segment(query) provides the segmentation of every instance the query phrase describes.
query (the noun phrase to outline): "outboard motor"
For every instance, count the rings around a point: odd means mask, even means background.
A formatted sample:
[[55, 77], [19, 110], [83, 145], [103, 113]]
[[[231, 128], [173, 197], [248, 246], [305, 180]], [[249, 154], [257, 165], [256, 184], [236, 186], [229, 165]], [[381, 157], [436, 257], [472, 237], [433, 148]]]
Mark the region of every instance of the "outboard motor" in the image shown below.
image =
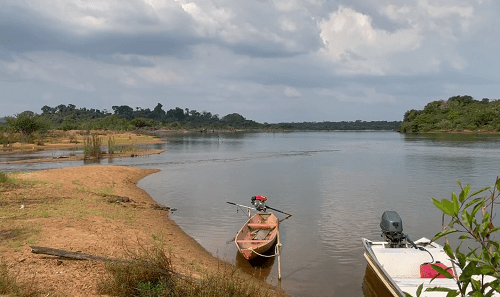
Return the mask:
[[265, 196], [259, 195], [251, 197], [251, 201], [252, 203], [258, 211], [260, 211], [265, 212], [267, 208], [265, 202], [267, 201], [267, 197]]
[[402, 220], [396, 211], [385, 211], [382, 216], [380, 226], [382, 230], [382, 236], [389, 244], [391, 248], [404, 247], [406, 246], [406, 236], [403, 232]]

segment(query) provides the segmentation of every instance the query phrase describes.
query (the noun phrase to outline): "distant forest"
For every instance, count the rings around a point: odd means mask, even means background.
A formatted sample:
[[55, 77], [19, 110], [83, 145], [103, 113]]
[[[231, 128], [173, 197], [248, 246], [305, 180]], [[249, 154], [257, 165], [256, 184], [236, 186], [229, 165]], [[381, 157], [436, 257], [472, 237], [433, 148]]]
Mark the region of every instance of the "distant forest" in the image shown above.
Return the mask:
[[485, 98], [479, 101], [468, 95], [451, 97], [447, 100], [439, 100], [428, 103], [423, 110], [410, 110], [405, 113], [403, 121], [398, 130], [399, 132], [408, 133], [430, 132], [439, 131], [443, 132], [456, 131], [500, 132], [500, 99], [492, 100]]
[[154, 109], [136, 107], [135, 109], [126, 105], [112, 106], [112, 113], [106, 110], [79, 108], [72, 104], [65, 105], [61, 104], [55, 107], [45, 106], [41, 108], [42, 113], [38, 114], [31, 111], [25, 111], [15, 116], [0, 119], [0, 125], [17, 119], [19, 123], [21, 117], [37, 119], [38, 124], [51, 129], [72, 130], [79, 129], [83, 130], [98, 129], [121, 130], [150, 129], [157, 129], [161, 128], [170, 129], [213, 130], [243, 129], [250, 130], [391, 130], [396, 131], [401, 124], [401, 121], [372, 121], [368, 122], [359, 120], [354, 121], [328, 122], [275, 123], [277, 124], [261, 123], [248, 119], [237, 113], [229, 114], [220, 118], [219, 115], [206, 111], [191, 110], [187, 108], [183, 109], [178, 107], [165, 111], [162, 104], [158, 103]]

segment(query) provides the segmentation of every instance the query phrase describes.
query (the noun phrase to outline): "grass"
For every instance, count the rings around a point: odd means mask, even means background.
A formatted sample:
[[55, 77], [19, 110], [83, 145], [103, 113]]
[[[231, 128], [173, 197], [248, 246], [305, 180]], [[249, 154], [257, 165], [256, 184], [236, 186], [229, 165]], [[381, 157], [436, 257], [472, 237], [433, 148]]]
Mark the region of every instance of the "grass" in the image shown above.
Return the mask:
[[189, 277], [175, 272], [169, 256], [160, 243], [148, 248], [141, 246], [138, 252], [128, 252], [129, 261], [123, 262], [107, 262], [106, 267], [108, 275], [98, 286], [99, 293], [115, 296], [229, 296], [239, 297], [243, 296], [248, 297], [253, 296], [257, 297], [264, 296], [286, 296], [280, 291], [273, 290], [268, 286], [258, 282], [248, 276], [241, 276], [236, 269], [229, 271], [218, 271], [214, 273], [206, 273], [200, 278]]
[[[20, 235], [17, 243], [9, 243], [8, 246], [19, 246], [26, 242], [35, 243], [39, 228], [34, 228], [26, 222], [48, 218], [64, 218], [70, 220], [85, 220], [90, 216], [98, 216], [110, 220], [120, 220], [129, 225], [136, 221], [135, 213], [133, 209], [116, 204], [110, 204], [103, 196], [115, 194], [114, 187], [92, 189], [82, 185], [76, 180], [71, 182], [77, 186], [76, 190], [70, 191], [63, 189], [61, 184], [41, 181], [17, 179], [14, 173], [0, 173], [0, 239], [2, 230], [9, 230], [14, 226], [19, 226], [24, 232], [14, 232]], [[8, 244], [4, 241], [0, 240], [0, 244]], [[27, 237], [20, 234], [33, 234]]]
[[0, 238], [3, 245], [10, 247], [17, 251], [25, 244], [32, 245], [37, 242], [36, 241], [40, 232], [40, 228], [35, 224], [23, 224], [22, 226], [12, 227], [9, 229], [3, 228], [0, 232]]
[[8, 294], [8, 296], [30, 297], [31, 296], [39, 296], [39, 290], [36, 283], [35, 284], [34, 279], [28, 284], [22, 285], [18, 283], [17, 278], [10, 270], [9, 272], [7, 265], [0, 258], [0, 294]]

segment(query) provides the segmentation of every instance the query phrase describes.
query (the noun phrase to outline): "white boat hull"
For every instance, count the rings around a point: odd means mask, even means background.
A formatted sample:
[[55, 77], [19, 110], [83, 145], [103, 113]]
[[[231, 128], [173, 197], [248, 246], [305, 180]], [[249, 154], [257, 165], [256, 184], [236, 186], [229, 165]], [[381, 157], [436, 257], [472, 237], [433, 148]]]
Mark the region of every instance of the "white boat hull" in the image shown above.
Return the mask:
[[[424, 288], [437, 287], [444, 287], [454, 289], [458, 289], [455, 279], [437, 278], [430, 282], [432, 278], [420, 278], [420, 265], [432, 261], [431, 256], [427, 252], [412, 248], [389, 248], [387, 242], [374, 242], [363, 238], [365, 251], [364, 255], [369, 265], [378, 277], [393, 296], [406, 296], [405, 292], [416, 297], [416, 292], [420, 284], [423, 284], [424, 289], [421, 295], [430, 297], [439, 296], [446, 296], [447, 292], [426, 292]], [[443, 247], [436, 243], [431, 243], [426, 237], [415, 241], [415, 243], [426, 248], [433, 256], [435, 261], [440, 261], [448, 267], [452, 267], [452, 263], [444, 251]], [[456, 267], [454, 274], [460, 274]]]

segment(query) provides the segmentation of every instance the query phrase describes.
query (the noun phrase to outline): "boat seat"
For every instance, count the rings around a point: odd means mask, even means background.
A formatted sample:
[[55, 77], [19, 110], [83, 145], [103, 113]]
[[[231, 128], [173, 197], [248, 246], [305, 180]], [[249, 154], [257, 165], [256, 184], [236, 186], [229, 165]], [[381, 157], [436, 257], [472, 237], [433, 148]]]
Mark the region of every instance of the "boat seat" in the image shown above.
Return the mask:
[[[416, 278], [420, 279], [420, 265], [427, 262], [431, 262], [431, 257], [427, 252], [409, 248], [402, 251], [399, 249], [383, 249], [374, 251], [382, 266], [393, 278]], [[428, 249], [433, 254], [435, 261], [439, 261], [443, 263], [447, 266], [451, 266], [451, 263], [446, 254], [437, 250]]]
[[431, 283], [430, 281], [431, 279], [414, 278], [394, 277], [393, 276], [393, 280], [401, 287], [418, 287], [421, 283], [425, 287], [441, 287], [454, 288], [458, 288], [457, 284], [455, 280], [456, 279], [434, 279]]
[[248, 227], [254, 228], [257, 229], [271, 229], [275, 227], [275, 225], [268, 224], [254, 223], [248, 223]]

